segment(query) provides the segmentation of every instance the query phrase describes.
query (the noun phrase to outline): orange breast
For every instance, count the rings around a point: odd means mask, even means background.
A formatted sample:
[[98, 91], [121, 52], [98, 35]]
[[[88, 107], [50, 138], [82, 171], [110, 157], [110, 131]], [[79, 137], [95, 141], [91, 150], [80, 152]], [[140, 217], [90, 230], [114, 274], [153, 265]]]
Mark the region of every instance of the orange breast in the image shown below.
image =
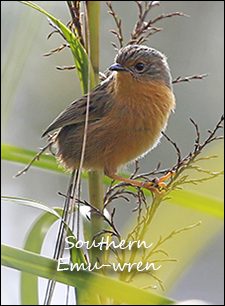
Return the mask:
[[116, 79], [113, 90], [111, 88], [115, 102], [109, 113], [97, 123], [93, 124], [93, 137], [103, 145], [101, 150], [99, 146], [99, 152], [95, 164], [99, 163], [104, 168], [115, 169], [121, 165], [126, 163], [136, 158], [144, 153], [154, 146], [160, 136], [166, 125], [170, 111], [173, 110], [175, 103], [174, 96], [171, 90], [161, 82], [141, 83], [136, 81], [135, 85], [132, 77], [127, 73], [121, 73]]

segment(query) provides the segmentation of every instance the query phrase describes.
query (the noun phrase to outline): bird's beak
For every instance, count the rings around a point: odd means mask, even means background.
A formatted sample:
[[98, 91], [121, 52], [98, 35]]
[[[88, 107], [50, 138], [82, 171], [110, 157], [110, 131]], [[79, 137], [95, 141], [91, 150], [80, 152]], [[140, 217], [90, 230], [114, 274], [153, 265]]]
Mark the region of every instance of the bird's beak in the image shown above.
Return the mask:
[[115, 71], [127, 71], [127, 68], [118, 63], [114, 64], [108, 68], [110, 69], [108, 70]]

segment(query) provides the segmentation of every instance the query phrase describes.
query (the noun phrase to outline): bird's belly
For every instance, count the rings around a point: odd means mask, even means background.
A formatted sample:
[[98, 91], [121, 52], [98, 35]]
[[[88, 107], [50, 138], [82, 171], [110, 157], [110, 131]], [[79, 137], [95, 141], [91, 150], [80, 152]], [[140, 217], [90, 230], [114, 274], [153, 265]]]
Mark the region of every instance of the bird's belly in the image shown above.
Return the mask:
[[116, 155], [116, 160], [117, 166], [119, 166], [133, 160], [147, 152], [152, 148], [159, 137], [160, 135], [158, 132], [156, 136], [156, 132], [155, 134], [150, 127], [148, 129], [147, 127], [144, 129], [137, 129], [139, 130], [132, 129], [126, 134], [124, 134], [120, 141], [119, 141], [117, 146], [118, 150], [118, 159]]
[[113, 124], [110, 129], [107, 125], [104, 129], [102, 123], [100, 127], [90, 128], [87, 139], [85, 159], [84, 167], [92, 169], [95, 168], [111, 168], [115, 169], [122, 165], [135, 159], [151, 149], [157, 141], [160, 136], [161, 128], [151, 127], [151, 124], [140, 124], [136, 125], [125, 120]]
[[[83, 167], [87, 169], [116, 169], [120, 166], [135, 159], [151, 149], [157, 141], [161, 134], [162, 126], [155, 123], [150, 120], [139, 120], [136, 122], [129, 117], [123, 117], [123, 120], [118, 120], [118, 116], [114, 121], [111, 117], [110, 121], [106, 119], [89, 123], [86, 143]], [[62, 128], [57, 137], [58, 153], [58, 158], [66, 168], [71, 169], [79, 167], [83, 140], [83, 133], [84, 127], [83, 124], [77, 126], [73, 125]]]

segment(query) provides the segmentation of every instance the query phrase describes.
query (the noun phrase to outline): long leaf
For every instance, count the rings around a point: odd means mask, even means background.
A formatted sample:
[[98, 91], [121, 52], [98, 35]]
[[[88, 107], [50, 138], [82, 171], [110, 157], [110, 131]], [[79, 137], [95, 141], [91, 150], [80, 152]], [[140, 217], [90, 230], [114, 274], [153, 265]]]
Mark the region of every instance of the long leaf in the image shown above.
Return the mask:
[[41, 202], [35, 200], [18, 197], [10, 196], [6, 196], [2, 195], [1, 198], [2, 201], [10, 202], [13, 203], [27, 206], [35, 208], [40, 209], [53, 215], [57, 218], [60, 219], [60, 215], [58, 214], [56, 210], [49, 206]]
[[[31, 252], [39, 254], [41, 253], [42, 246], [47, 233], [54, 222], [58, 220], [58, 218], [56, 215], [48, 213], [43, 213], [33, 224], [26, 238], [24, 249]], [[38, 280], [37, 276], [22, 271], [21, 276], [21, 305], [38, 305]], [[84, 263], [86, 267], [86, 262], [82, 252], [79, 248], [78, 250], [74, 248], [72, 250], [72, 261], [79, 263]], [[60, 218], [63, 213], [63, 208], [52, 208], [57, 213]], [[73, 233], [69, 230], [68, 236], [73, 236]], [[76, 240], [73, 240], [73, 243], [76, 243]], [[91, 296], [93, 301], [93, 294], [92, 296]]]
[[132, 305], [164, 305], [171, 304], [175, 301], [159, 295], [130, 285], [105, 276], [84, 270], [76, 271], [70, 271], [70, 266], [66, 264], [63, 264], [63, 271], [57, 271], [57, 261], [55, 260], [26, 251], [6, 245], [2, 245], [2, 265], [15, 269], [50, 279], [53, 279], [59, 282], [80, 288], [87, 288], [88, 291], [120, 301]]
[[[24, 249], [35, 253], [40, 254], [44, 239], [49, 229], [55, 221], [59, 220], [56, 216], [48, 213], [44, 213], [34, 222], [26, 238]], [[21, 305], [39, 305], [38, 300], [38, 276], [23, 272], [21, 274]], [[62, 216], [62, 209], [54, 209]]]
[[[1, 196], [1, 199], [4, 201], [10, 202], [31, 207], [39, 209], [44, 211], [44, 215], [41, 215], [33, 225], [28, 236], [28, 238], [34, 241], [31, 245], [32, 249], [30, 250], [35, 251], [39, 252], [44, 238], [50, 226], [57, 220], [61, 220], [67, 227], [67, 224], [63, 221], [61, 217], [63, 212], [63, 208], [53, 208], [41, 202], [24, 198], [9, 196]], [[86, 260], [82, 251], [79, 247], [76, 251], [72, 250], [72, 258], [77, 262], [86, 264]], [[75, 236], [69, 226], [68, 229], [68, 236]], [[38, 245], [36, 245], [36, 241], [37, 237], [35, 235], [39, 236], [40, 240]], [[31, 235], [31, 238], [29, 238], [29, 235]], [[74, 242], [76, 243], [76, 239]], [[43, 224], [43, 229], [42, 227]]]
[[[2, 142], [1, 147], [1, 159], [14, 162], [25, 164], [25, 165], [29, 163], [34, 157], [37, 153], [37, 152], [26, 149], [8, 144]], [[55, 159], [53, 156], [49, 155], [42, 154], [38, 161], [33, 162], [33, 166], [42, 168], [43, 169], [55, 171], [60, 172], [64, 172], [57, 164]]]
[[[181, 190], [183, 191], [176, 191], [171, 194], [172, 198], [171, 200], [174, 204], [179, 205], [205, 213], [218, 218], [223, 219], [224, 215], [224, 208], [223, 203], [221, 200], [212, 197], [208, 195], [206, 196], [203, 194], [192, 191]], [[36, 154], [36, 152], [7, 144], [3, 143], [1, 146], [2, 152], [2, 159], [9, 161], [22, 163], [27, 165]], [[59, 172], [64, 172], [57, 164], [54, 157], [49, 155], [42, 155], [39, 161], [34, 162], [33, 166], [42, 168], [48, 170]], [[105, 184], [110, 185], [111, 180], [104, 176], [103, 180]], [[82, 178], [87, 179], [87, 173], [82, 173]], [[123, 176], [127, 175], [121, 174]], [[146, 191], [143, 192], [147, 193]]]
[[[30, 1], [18, 1], [20, 2], [32, 8], [33, 8], [49, 17], [62, 32], [65, 37], [66, 40], [70, 45], [73, 55], [78, 74], [81, 84], [82, 92], [85, 93], [88, 91], [88, 57], [87, 53], [85, 49], [81, 44], [78, 38], [62, 23], [56, 18], [47, 12], [39, 6], [36, 4]], [[91, 72], [91, 79], [94, 80], [94, 76], [93, 69], [92, 66], [90, 70]]]
[[175, 204], [205, 213], [218, 218], [220, 219], [224, 219], [224, 206], [223, 202], [215, 198], [208, 196], [209, 195], [206, 196], [200, 193], [190, 192], [191, 191], [181, 190], [183, 191], [178, 191], [171, 193], [172, 197], [171, 201]]
[[[26, 238], [25, 242], [24, 249], [35, 253], [40, 254], [45, 237], [50, 228], [54, 222], [60, 219], [63, 213], [63, 208], [52, 208], [47, 205], [43, 203], [32, 200], [16, 197], [12, 197], [2, 196], [2, 200], [39, 209], [44, 210], [44, 213], [33, 223], [31, 228]], [[37, 276], [23, 272], [21, 275], [21, 299], [22, 305], [38, 305], [38, 283]], [[84, 263], [86, 267], [86, 261], [84, 257], [83, 253], [80, 248], [78, 249], [72, 248], [71, 255], [73, 263]], [[70, 229], [68, 229], [68, 236], [74, 236]], [[73, 240], [73, 243], [76, 243], [76, 240]], [[92, 299], [93, 301], [93, 294]]]

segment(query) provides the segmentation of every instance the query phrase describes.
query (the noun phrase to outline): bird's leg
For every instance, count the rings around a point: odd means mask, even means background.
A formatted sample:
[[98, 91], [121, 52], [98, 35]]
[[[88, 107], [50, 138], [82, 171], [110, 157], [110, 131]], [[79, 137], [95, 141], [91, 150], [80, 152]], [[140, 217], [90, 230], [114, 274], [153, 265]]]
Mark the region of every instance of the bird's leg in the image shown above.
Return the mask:
[[132, 179], [125, 178], [117, 175], [117, 174], [110, 172], [105, 172], [105, 175], [114, 180], [118, 180], [123, 182], [128, 183], [134, 186], [138, 186], [139, 187], [144, 188], [151, 191], [156, 194], [159, 194], [160, 192], [159, 188], [157, 187], [165, 188], [166, 186], [167, 185], [163, 182], [170, 178], [173, 173], [170, 172], [158, 179], [159, 178], [155, 178], [153, 181], [147, 182], [145, 180], [145, 182]]
[[131, 184], [131, 185], [141, 187], [151, 191], [156, 194], [160, 193], [159, 192], [158, 188], [153, 186], [156, 184], [152, 182], [144, 182], [132, 179], [125, 178], [121, 176], [119, 176], [114, 173], [108, 173], [105, 175], [114, 180], [118, 180], [123, 182]]

